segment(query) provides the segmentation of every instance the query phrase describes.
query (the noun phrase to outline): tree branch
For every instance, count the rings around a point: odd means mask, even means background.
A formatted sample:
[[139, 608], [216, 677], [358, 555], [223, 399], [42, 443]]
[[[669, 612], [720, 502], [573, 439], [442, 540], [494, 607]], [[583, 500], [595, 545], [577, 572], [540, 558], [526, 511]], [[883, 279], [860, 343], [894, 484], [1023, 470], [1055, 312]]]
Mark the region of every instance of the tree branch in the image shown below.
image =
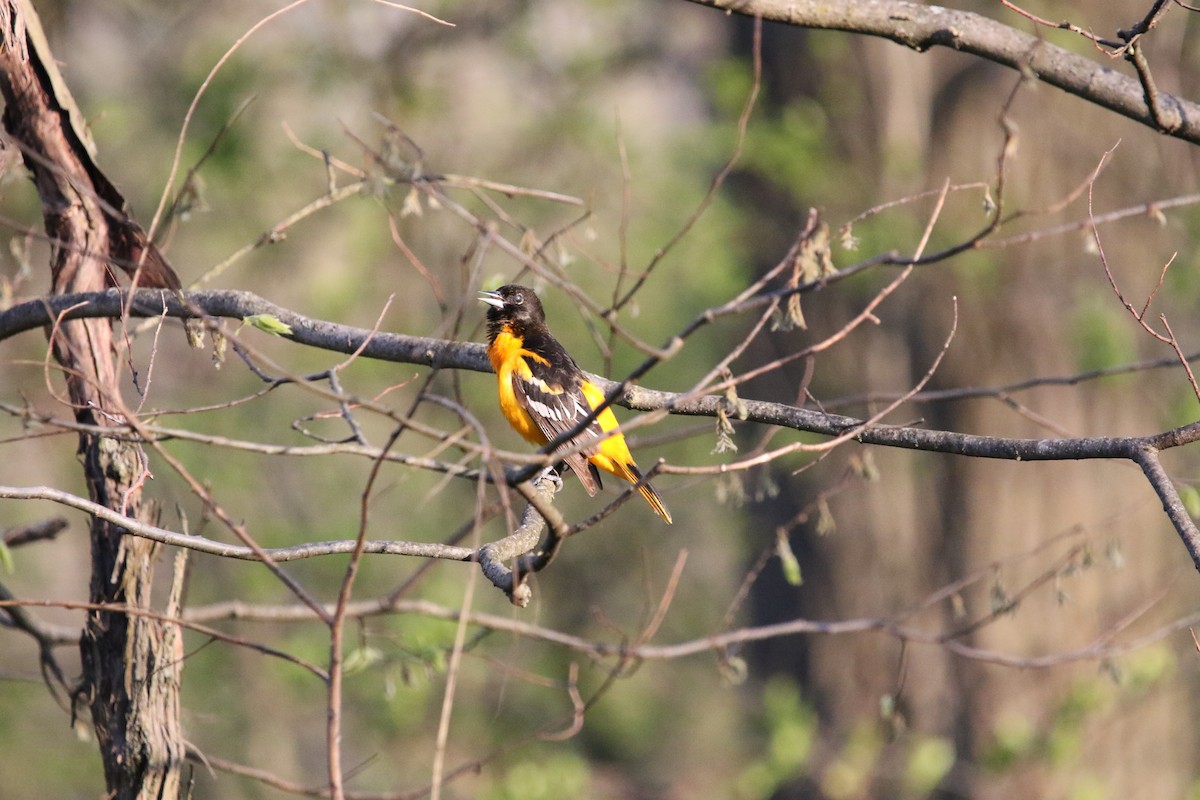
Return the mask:
[[6, 547], [15, 547], [44, 539], [53, 539], [68, 526], [68, 521], [62, 517], [53, 517], [30, 524], [12, 527], [0, 533], [0, 539]]
[[1158, 448], [1144, 447], [1134, 450], [1133, 459], [1141, 468], [1162, 502], [1164, 510], [1174, 525], [1198, 570], [1200, 570], [1200, 532], [1187, 510], [1173, 483], [1161, 465]]
[[1033, 76], [1086, 101], [1139, 122], [1155, 130], [1192, 143], [1200, 143], [1200, 105], [1168, 94], [1156, 93], [1151, 107], [1141, 81], [980, 14], [899, 0], [854, 0], [850, 2], [829, 2], [825, 0], [689, 0], [695, 3], [726, 11], [802, 27], [841, 31], [882, 37], [922, 53], [934, 47], [946, 47], [980, 57]]
[[525, 580], [535, 568], [525, 567], [524, 571], [511, 569], [504, 564], [535, 550], [548, 516], [555, 526], [565, 528], [565, 524], [551, 504], [555, 489], [552, 481], [543, 479], [535, 482], [526, 495], [530, 502], [517, 529], [509, 536], [476, 549], [433, 542], [417, 542], [397, 540], [337, 540], [309, 542], [282, 548], [255, 548], [221, 542], [198, 535], [175, 532], [126, 516], [79, 496], [51, 487], [26, 487], [0, 486], [0, 499], [47, 500], [85, 512], [113, 525], [136, 537], [213, 556], [250, 561], [262, 561], [264, 555], [276, 564], [330, 555], [357, 553], [406, 556], [467, 562], [478, 561], [486, 578], [509, 596], [514, 605], [525, 607], [533, 595]]
[[[139, 290], [127, 310], [136, 317], [159, 316], [165, 307], [167, 317], [194, 317], [193, 306], [213, 316], [239, 318], [268, 313], [291, 327], [291, 333], [282, 336], [298, 343], [342, 353], [360, 352], [363, 357], [444, 368], [491, 372], [484, 345], [374, 331], [308, 318], [247, 292], [219, 291], [189, 293], [182, 299], [158, 290]], [[1134, 459], [1134, 452], [1145, 445], [1160, 448], [1186, 444], [1200, 438], [1200, 422], [1148, 437], [1102, 437], [1027, 439], [968, 434], [906, 426], [875, 425], [866, 428], [855, 437], [860, 443], [973, 457], [1025, 461], [1097, 459]], [[58, 315], [65, 319], [115, 316], [121, 314], [128, 295], [114, 291], [60, 296], [26, 302], [0, 314], [0, 341], [16, 333], [50, 324]], [[746, 413], [745, 420], [835, 437], [864, 424], [862, 419], [775, 402], [742, 399]], [[666, 392], [629, 384], [616, 403], [635, 411], [666, 410], [675, 415], [716, 417], [728, 401], [722, 394], [693, 398], [686, 393]], [[619, 383], [597, 376], [590, 376], [608, 393]]]
[[[0, 313], [0, 341], [22, 332], [53, 324], [56, 319], [68, 320], [101, 317], [119, 317], [126, 309], [131, 317], [148, 318], [164, 315], [176, 318], [195, 318], [194, 306], [210, 316], [239, 319], [261, 314], [273, 316], [293, 330], [283, 337], [314, 347], [351, 355], [362, 348], [361, 356], [426, 366], [491, 371], [483, 346], [422, 337], [395, 335], [321, 321], [306, 317], [276, 305], [252, 293], [237, 291], [207, 291], [187, 293], [184, 300], [169, 292], [141, 289], [130, 303], [127, 292], [110, 291], [56, 296], [25, 302]], [[128, 301], [129, 309], [121, 308]]]
[[[213, 316], [241, 318], [255, 314], [271, 314], [292, 329], [284, 338], [319, 348], [397, 362], [485, 372], [491, 371], [483, 345], [387, 333], [311, 319], [273, 304], [251, 293], [231, 291], [195, 292], [180, 298], [169, 292], [142, 289], [131, 299], [117, 291], [53, 297], [21, 304], [0, 314], [0, 339], [47, 324], [60, 315], [64, 319], [120, 315], [124, 309], [135, 316], [157, 316], [194, 317], [196, 307]], [[860, 428], [853, 439], [864, 444], [980, 458], [1022, 461], [1114, 459], [1135, 461], [1145, 469], [1146, 454], [1200, 440], [1200, 422], [1142, 437], [1012, 438], [882, 424], [868, 425], [861, 419], [775, 402], [740, 399], [743, 420], [835, 437]], [[717, 417], [729, 401], [722, 395], [696, 396], [626, 385], [616, 402], [635, 411], [666, 411], [675, 415]], [[1174, 513], [1167, 505], [1168, 515], [1200, 571], [1200, 535], [1187, 516]], [[438, 554], [439, 545], [392, 543], [377, 552], [463, 559], [466, 553]], [[618, 388], [620, 383], [592, 376], [606, 395]], [[1161, 497], [1166, 486], [1147, 470], [1147, 476]], [[236, 558], [237, 549], [221, 544], [222, 553]], [[514, 584], [496, 584], [512, 595]], [[660, 471], [670, 475], [670, 465]]]
[[[142, 522], [70, 493], [49, 487], [24, 487], [0, 486], [0, 499], [46, 500], [83, 511], [121, 528], [131, 535], [165, 544], [219, 557], [261, 562], [261, 556], [248, 546], [229, 544], [193, 534], [180, 533]], [[363, 552], [465, 561], [474, 559], [476, 551], [470, 548], [430, 543], [383, 540], [385, 541], [366, 541]], [[261, 548], [274, 562], [288, 562], [320, 556], [352, 553], [355, 548], [355, 539], [318, 542], [310, 542], [283, 548]]]

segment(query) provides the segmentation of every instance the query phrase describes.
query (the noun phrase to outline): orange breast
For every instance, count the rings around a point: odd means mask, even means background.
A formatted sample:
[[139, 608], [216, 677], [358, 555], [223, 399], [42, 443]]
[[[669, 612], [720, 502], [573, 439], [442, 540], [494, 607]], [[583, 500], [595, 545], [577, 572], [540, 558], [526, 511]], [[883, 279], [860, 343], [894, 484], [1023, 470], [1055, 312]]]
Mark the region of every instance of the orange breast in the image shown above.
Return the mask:
[[489, 347], [488, 354], [497, 376], [499, 402], [502, 412], [512, 427], [528, 441], [537, 445], [544, 445], [548, 441], [534, 421], [521, 405], [516, 396], [513, 384], [514, 371], [519, 378], [531, 378], [531, 373], [525, 361], [526, 358], [545, 361], [540, 357], [522, 347], [518, 339], [505, 329], [499, 333]]

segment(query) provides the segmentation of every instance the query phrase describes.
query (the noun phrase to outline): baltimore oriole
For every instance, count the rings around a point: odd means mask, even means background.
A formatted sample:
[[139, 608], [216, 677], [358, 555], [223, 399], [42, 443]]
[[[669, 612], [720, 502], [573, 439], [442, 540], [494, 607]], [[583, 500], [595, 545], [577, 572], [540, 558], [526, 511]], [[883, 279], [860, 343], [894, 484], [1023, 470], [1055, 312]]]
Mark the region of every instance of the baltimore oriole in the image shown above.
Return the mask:
[[[547, 330], [542, 304], [532, 289], [512, 284], [480, 293], [480, 300], [487, 304], [488, 356], [498, 377], [499, 405], [509, 424], [529, 442], [542, 446], [575, 428], [605, 400], [604, 392], [587, 378], [567, 351]], [[621, 432], [611, 434], [619, 425], [610, 407], [603, 410], [578, 434], [562, 447], [577, 448], [579, 444], [593, 438], [597, 443], [562, 456], [591, 497], [601, 488], [598, 468], [638, 486], [638, 491], [658, 514], [670, 524], [672, 517], [654, 489], [644, 481]]]

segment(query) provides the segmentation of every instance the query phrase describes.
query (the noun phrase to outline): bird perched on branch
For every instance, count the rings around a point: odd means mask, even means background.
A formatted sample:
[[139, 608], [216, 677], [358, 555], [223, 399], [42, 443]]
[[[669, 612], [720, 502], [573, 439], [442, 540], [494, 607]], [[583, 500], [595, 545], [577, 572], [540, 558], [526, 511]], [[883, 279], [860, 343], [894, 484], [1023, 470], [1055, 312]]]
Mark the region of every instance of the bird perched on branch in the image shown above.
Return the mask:
[[[515, 430], [532, 443], [542, 446], [578, 428], [605, 400], [604, 392], [587, 378], [563, 346], [548, 331], [541, 301], [531, 288], [512, 284], [480, 293], [480, 300], [487, 304], [488, 355], [498, 378], [499, 402], [503, 414]], [[613, 433], [619, 426], [611, 408], [605, 408], [571, 439], [560, 444], [558, 450], [574, 450], [563, 454], [562, 459], [575, 473], [591, 497], [601, 488], [598, 468], [633, 484], [654, 511], [670, 524], [672, 516], [635, 463], [622, 433]]]

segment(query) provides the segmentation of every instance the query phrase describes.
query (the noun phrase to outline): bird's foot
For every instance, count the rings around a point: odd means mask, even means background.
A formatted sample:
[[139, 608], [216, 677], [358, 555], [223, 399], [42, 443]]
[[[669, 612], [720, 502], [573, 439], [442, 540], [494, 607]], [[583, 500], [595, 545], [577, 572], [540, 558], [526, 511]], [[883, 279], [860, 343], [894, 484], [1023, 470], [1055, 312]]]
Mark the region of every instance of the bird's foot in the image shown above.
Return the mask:
[[561, 491], [563, 487], [563, 480], [554, 466], [548, 466], [540, 472], [534, 480], [534, 485], [539, 484], [543, 481], [548, 481], [552, 484], [554, 493]]

